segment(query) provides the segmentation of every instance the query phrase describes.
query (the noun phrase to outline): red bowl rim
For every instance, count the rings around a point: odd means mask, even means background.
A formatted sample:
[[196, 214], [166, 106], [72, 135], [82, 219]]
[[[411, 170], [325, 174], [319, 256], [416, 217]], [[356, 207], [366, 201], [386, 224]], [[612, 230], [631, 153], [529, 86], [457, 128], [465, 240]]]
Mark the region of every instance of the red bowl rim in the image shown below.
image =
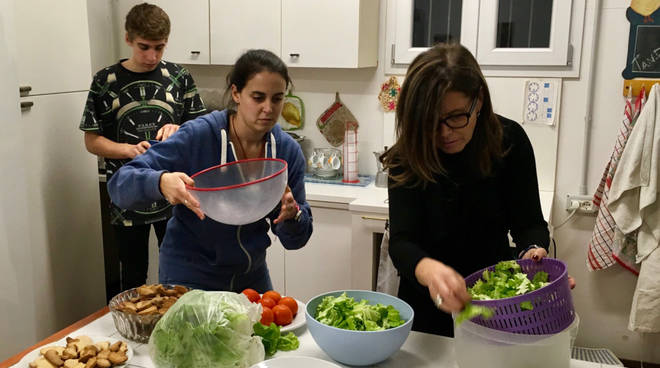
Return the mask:
[[282, 159], [272, 158], [254, 158], [250, 159], [239, 160], [224, 164], [213, 166], [198, 172], [192, 175], [191, 178], [195, 179], [194, 178], [209, 171], [222, 167], [232, 165], [249, 162], [256, 161], [277, 161], [283, 163], [284, 165], [282, 169], [268, 176], [258, 179], [244, 183], [212, 188], [199, 188], [187, 185], [186, 184], [186, 189], [196, 191], [200, 191], [204, 192], [211, 191], [219, 191], [233, 189], [243, 187], [268, 180], [277, 176], [281, 174], [286, 170], [288, 165], [286, 161]]

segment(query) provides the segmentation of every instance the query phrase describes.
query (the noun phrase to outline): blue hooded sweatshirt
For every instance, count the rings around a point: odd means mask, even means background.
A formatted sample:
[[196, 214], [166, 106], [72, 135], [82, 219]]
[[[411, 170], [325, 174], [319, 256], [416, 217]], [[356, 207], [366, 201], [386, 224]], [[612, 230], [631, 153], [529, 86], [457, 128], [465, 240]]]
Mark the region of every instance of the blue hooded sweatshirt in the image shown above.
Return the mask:
[[[286, 249], [299, 249], [305, 245], [312, 233], [312, 219], [310, 207], [306, 200], [304, 185], [305, 160], [299, 145], [276, 124], [265, 137], [265, 156], [284, 159], [288, 165], [288, 185], [302, 212], [298, 221], [292, 219], [276, 224], [271, 223], [280, 213], [280, 203], [263, 219], [250, 224], [237, 226], [220, 223], [207, 217], [202, 221], [184, 205], [174, 205], [173, 216], [169, 221], [159, 254], [159, 279], [161, 283], [176, 283], [209, 290], [226, 290], [239, 291], [250, 286], [248, 282], [236, 282], [237, 277], [243, 280], [259, 279], [261, 273], [268, 277], [265, 263], [266, 251], [271, 242], [268, 232], [270, 227]], [[138, 156], [114, 174], [108, 184], [108, 191], [113, 202], [121, 208], [138, 209], [163, 198], [159, 188], [160, 176], [166, 172], [183, 172], [190, 176], [204, 169], [236, 160], [233, 144], [228, 140], [228, 111], [215, 111], [187, 122], [174, 134], [164, 141], [152, 145], [145, 153]]]

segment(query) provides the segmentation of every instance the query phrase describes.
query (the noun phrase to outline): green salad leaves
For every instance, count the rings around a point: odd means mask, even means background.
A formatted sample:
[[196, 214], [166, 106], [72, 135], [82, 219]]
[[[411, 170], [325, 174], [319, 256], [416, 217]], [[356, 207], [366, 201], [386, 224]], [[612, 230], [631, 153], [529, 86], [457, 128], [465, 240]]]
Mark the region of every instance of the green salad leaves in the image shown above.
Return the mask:
[[468, 290], [474, 300], [488, 300], [508, 298], [524, 294], [538, 289], [549, 284], [548, 281], [548, 274], [543, 271], [537, 272], [531, 281], [521, 269], [520, 265], [515, 261], [503, 261], [498, 263], [493, 271], [484, 270], [482, 277]]
[[293, 332], [289, 332], [282, 336], [280, 332], [280, 327], [273, 323], [271, 323], [269, 327], [264, 325], [259, 322], [254, 324], [254, 334], [261, 337], [265, 350], [266, 355], [273, 355], [279, 350], [285, 351], [296, 350], [299, 346], [299, 340]]
[[258, 304], [250, 303], [245, 295], [228, 292], [210, 292], [198, 290], [192, 290], [181, 297], [157, 323], [151, 335], [149, 343], [150, 356], [157, 367], [162, 368], [188, 367], [203, 368], [232, 367], [232, 368], [249, 367], [265, 359], [264, 347], [259, 337], [253, 335], [253, 325], [260, 320], [261, 309]]
[[[485, 270], [481, 277], [473, 286], [468, 288], [468, 291], [474, 300], [487, 300], [502, 299], [522, 295], [541, 288], [549, 284], [548, 279], [548, 274], [543, 271], [538, 271], [530, 281], [527, 276], [521, 269], [520, 265], [514, 260], [498, 262], [493, 271]], [[463, 310], [456, 317], [456, 321], [457, 325], [468, 319], [480, 316], [486, 319], [490, 318], [493, 314], [493, 309], [482, 306], [478, 306], [468, 303]], [[522, 310], [532, 310], [534, 305], [529, 301], [519, 303]]]
[[331, 326], [344, 329], [362, 331], [378, 331], [396, 327], [404, 324], [406, 321], [400, 318], [399, 312], [391, 305], [386, 306], [381, 304], [370, 305], [367, 300], [363, 300], [356, 302], [353, 297], [349, 297], [344, 293], [336, 297], [330, 296], [324, 297], [322, 301], [316, 309], [316, 314], [313, 318], [322, 323]]
[[456, 324], [459, 325], [466, 320], [468, 320], [480, 316], [485, 319], [492, 317], [494, 313], [493, 309], [484, 306], [476, 305], [471, 303], [467, 303], [462, 311], [457, 314], [456, 319]]

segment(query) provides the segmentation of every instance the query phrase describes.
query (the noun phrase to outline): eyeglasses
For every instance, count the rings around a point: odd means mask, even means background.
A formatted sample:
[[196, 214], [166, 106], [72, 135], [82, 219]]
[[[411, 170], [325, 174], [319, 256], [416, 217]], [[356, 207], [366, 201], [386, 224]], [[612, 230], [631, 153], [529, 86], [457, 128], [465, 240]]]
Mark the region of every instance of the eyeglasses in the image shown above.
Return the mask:
[[475, 97], [472, 102], [468, 110], [468, 112], [451, 115], [439, 121], [440, 124], [444, 124], [452, 129], [459, 129], [464, 127], [468, 125], [471, 116], [474, 111], [478, 99], [479, 98]]

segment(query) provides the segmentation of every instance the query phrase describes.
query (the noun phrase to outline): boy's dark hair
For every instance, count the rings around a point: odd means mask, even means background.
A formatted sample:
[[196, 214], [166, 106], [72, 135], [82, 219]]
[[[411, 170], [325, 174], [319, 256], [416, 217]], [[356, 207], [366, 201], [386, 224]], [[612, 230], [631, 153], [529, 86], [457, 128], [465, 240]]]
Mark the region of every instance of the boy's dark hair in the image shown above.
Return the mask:
[[130, 10], [126, 16], [125, 23], [125, 29], [127, 33], [129, 41], [134, 40], [137, 36], [152, 41], [167, 39], [170, 33], [170, 21], [168, 16], [164, 10], [154, 4], [143, 3], [135, 6]]

